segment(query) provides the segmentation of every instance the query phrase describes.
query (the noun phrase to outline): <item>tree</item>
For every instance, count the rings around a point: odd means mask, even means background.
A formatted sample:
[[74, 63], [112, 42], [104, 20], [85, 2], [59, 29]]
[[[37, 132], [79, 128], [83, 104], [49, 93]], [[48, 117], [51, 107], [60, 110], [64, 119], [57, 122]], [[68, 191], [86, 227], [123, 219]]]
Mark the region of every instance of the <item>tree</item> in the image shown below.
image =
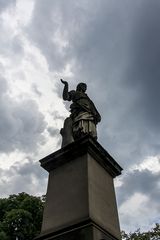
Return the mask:
[[3, 240], [15, 240], [17, 236], [19, 240], [31, 240], [36, 236], [39, 234], [41, 227], [43, 211], [44, 203], [44, 195], [42, 198], [38, 197], [32, 196], [26, 193], [20, 193], [17, 195], [11, 195], [7, 198], [0, 199], [0, 239]]
[[[7, 198], [1, 198], [0, 201], [0, 240], [15, 240], [18, 236], [18, 240], [31, 240], [39, 234], [41, 229], [42, 218], [45, 199], [45, 196], [39, 197], [32, 196], [26, 193], [20, 193], [16, 195], [11, 195]], [[120, 232], [123, 240], [160, 240], [160, 224], [156, 223], [153, 228], [146, 232], [141, 232], [139, 229], [132, 233], [125, 233], [125, 231]]]
[[140, 229], [139, 229], [132, 233], [131, 232], [127, 234], [127, 233], [124, 232], [126, 231], [122, 231], [121, 234], [123, 240], [160, 240], [160, 224], [156, 223], [154, 228], [153, 228], [150, 230], [146, 232], [140, 232]]

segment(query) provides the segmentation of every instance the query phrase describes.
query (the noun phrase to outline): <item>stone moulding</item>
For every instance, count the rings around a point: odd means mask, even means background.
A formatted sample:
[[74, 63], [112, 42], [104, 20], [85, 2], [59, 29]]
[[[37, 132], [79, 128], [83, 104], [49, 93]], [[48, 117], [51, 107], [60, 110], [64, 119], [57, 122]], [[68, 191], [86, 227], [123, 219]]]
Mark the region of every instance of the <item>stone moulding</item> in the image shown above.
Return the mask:
[[95, 139], [88, 135], [86, 135], [86, 136], [66, 146], [55, 152], [40, 160], [41, 165], [45, 170], [49, 172], [64, 164], [69, 161], [71, 161], [76, 158], [85, 154], [85, 153], [89, 153], [92, 156], [94, 156], [94, 159], [110, 173], [113, 178], [120, 175], [123, 169], [121, 167], [105, 149], [98, 143]]

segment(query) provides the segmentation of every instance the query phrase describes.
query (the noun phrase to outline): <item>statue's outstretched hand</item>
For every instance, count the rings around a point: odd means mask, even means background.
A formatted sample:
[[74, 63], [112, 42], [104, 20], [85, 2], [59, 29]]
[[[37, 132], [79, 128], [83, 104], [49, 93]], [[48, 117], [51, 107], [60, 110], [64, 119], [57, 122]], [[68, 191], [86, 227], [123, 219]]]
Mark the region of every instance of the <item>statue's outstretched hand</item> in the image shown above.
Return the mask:
[[62, 80], [64, 79], [60, 79], [62, 83], [66, 85], [67, 83], [68, 85], [67, 81]]

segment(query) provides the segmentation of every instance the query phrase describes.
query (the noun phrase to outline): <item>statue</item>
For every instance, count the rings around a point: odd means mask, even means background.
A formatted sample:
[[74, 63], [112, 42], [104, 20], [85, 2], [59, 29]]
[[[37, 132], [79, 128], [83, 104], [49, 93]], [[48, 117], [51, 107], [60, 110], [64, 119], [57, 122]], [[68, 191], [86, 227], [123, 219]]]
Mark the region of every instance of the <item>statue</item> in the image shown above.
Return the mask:
[[96, 108], [94, 104], [86, 94], [87, 86], [85, 83], [79, 83], [77, 86], [76, 90], [73, 90], [69, 91], [68, 86], [68, 82], [61, 79], [61, 81], [64, 85], [63, 94], [63, 100], [68, 101], [72, 101], [72, 103], [70, 106], [70, 111], [71, 113], [69, 117], [65, 119], [64, 123], [64, 127], [62, 128], [60, 132], [62, 136], [62, 147], [82, 137], [87, 134], [91, 135], [93, 137], [97, 140], [97, 132], [96, 127], [97, 123], [101, 121], [101, 117]]

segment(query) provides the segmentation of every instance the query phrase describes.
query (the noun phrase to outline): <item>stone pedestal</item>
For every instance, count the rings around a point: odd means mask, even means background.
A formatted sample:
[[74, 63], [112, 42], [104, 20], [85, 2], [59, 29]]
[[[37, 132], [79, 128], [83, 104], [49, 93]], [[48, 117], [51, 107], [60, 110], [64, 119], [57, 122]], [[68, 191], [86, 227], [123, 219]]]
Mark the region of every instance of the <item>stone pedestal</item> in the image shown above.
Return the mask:
[[41, 240], [109, 240], [111, 239], [116, 240], [120, 239], [120, 232], [117, 209], [114, 187], [113, 182], [113, 178], [121, 174], [122, 169], [116, 162], [102, 147], [99, 143], [89, 136], [87, 136], [73, 143], [72, 143], [50, 155], [41, 160], [40, 161], [43, 168], [49, 172], [49, 177], [48, 186], [41, 233], [36, 239]]

